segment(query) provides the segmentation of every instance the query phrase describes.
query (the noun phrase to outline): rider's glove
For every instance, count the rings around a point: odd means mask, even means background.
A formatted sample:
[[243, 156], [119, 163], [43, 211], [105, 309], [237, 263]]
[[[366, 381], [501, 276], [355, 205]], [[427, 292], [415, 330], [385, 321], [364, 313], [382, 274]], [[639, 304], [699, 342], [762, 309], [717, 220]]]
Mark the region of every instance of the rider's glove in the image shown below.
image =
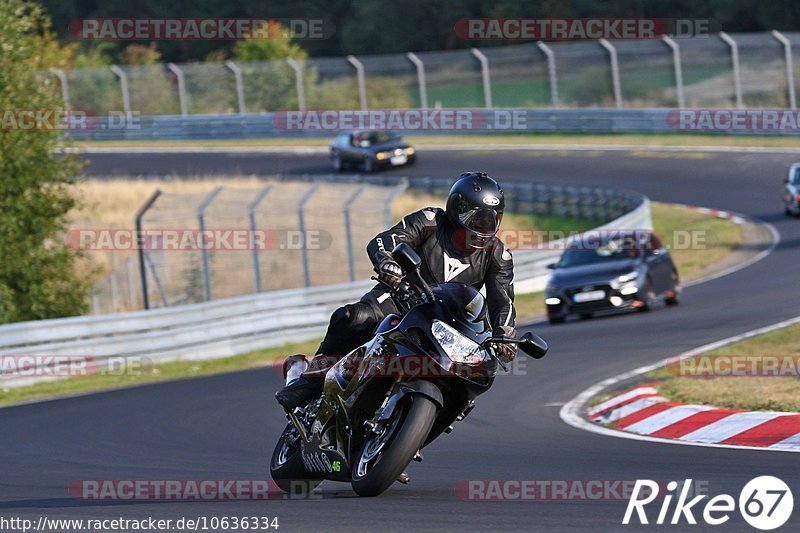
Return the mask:
[[[513, 361], [517, 353], [517, 344], [497, 343], [493, 343], [494, 352], [500, 361], [507, 364]], [[494, 336], [516, 337], [514, 328], [507, 326], [501, 326], [493, 331]]]
[[380, 280], [393, 288], [397, 288], [401, 280], [403, 272], [399, 264], [388, 254], [383, 254], [376, 268], [376, 271]]

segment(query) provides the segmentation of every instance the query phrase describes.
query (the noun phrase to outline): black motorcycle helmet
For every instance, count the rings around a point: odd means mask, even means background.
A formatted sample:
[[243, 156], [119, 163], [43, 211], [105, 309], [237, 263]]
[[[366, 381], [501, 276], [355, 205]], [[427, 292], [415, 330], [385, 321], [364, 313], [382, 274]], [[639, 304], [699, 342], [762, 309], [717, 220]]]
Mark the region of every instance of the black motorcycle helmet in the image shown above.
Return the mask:
[[504, 194], [498, 183], [484, 172], [464, 172], [451, 188], [446, 205], [446, 213], [449, 221], [457, 229], [462, 229], [466, 231], [466, 237], [465, 242], [468, 247], [480, 249], [485, 248], [492, 240], [499, 229], [503, 214], [504, 206]]

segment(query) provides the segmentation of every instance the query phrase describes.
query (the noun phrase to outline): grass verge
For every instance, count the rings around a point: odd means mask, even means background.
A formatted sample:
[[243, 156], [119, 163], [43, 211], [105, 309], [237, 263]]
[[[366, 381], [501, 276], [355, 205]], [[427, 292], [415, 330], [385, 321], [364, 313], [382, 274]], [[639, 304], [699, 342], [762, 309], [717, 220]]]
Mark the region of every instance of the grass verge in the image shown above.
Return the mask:
[[[791, 375], [755, 377], [751, 376], [721, 377], [700, 377], [676, 376], [664, 368], [648, 374], [648, 378], [661, 380], [659, 390], [665, 396], [675, 401], [736, 409], [800, 412], [800, 379], [797, 374]], [[750, 339], [711, 351], [699, 356], [784, 356], [786, 361], [797, 361], [800, 354], [800, 325], [793, 325]], [[792, 367], [779, 366], [792, 374]]]
[[[182, 361], [160, 364], [144, 368], [136, 375], [113, 376], [100, 374], [39, 383], [31, 386], [9, 389], [0, 389], [0, 405], [11, 405], [41, 398], [93, 392], [169, 380], [228, 372], [267, 365], [282, 357], [294, 353], [314, 353], [320, 340], [315, 340], [256, 351], [228, 358], [199, 361]], [[667, 204], [653, 204], [653, 218], [656, 229], [664, 236], [666, 242], [670, 243], [670, 235], [678, 231], [701, 230], [719, 237], [705, 249], [672, 252], [683, 279], [691, 279], [691, 275], [699, 273], [737, 247], [741, 242], [741, 228], [727, 221]], [[587, 219], [567, 219], [510, 214], [504, 219], [504, 226], [519, 229], [540, 229], [558, 231], [584, 230], [599, 225], [602, 221]], [[544, 306], [541, 292], [517, 295], [515, 302], [519, 323], [544, 314]], [[408, 193], [395, 208], [400, 214], [429, 205], [441, 205], [441, 199], [415, 193]]]

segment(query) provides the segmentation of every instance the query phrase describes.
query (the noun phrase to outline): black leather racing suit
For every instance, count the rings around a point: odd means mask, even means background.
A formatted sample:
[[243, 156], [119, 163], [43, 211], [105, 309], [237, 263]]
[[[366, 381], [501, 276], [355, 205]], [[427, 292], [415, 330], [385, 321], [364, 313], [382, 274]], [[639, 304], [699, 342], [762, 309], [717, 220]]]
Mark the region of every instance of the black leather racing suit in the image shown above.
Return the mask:
[[[511, 253], [496, 236], [485, 249], [466, 249], [457, 243], [466, 239], [450, 224], [444, 210], [437, 208], [426, 208], [408, 215], [396, 225], [372, 239], [367, 246], [367, 253], [376, 267], [383, 252], [390, 252], [400, 241], [409, 244], [422, 258], [421, 275], [429, 284], [434, 285], [449, 281], [460, 282], [480, 289], [485, 286], [490, 320], [494, 331], [514, 329], [515, 321], [513, 282], [513, 262]], [[316, 357], [309, 370], [324, 370], [334, 362], [371, 338], [376, 327], [387, 314], [398, 311], [385, 286], [379, 284], [363, 296], [360, 301], [337, 309], [333, 314], [325, 337], [318, 350], [318, 354], [323, 354], [330, 357]]]

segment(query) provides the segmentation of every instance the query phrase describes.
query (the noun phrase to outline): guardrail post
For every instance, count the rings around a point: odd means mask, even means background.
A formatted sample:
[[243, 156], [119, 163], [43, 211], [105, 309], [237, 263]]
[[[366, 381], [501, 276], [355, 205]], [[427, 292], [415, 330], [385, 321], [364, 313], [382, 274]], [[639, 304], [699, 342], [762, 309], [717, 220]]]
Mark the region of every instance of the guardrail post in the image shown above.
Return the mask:
[[559, 107], [559, 102], [557, 80], [557, 73], [555, 60], [555, 56], [551, 48], [540, 40], [537, 44], [538, 48], [545, 54], [547, 61], [552, 107], [555, 109]]
[[[138, 248], [138, 257], [141, 281], [143, 304], [145, 310], [149, 309], [149, 300], [144, 248], [141, 244]], [[142, 218], [155, 202], [162, 193], [161, 189], [156, 189], [147, 201], [140, 207], [135, 216], [135, 223], [137, 236], [142, 236]]]
[[232, 60], [227, 60], [224, 64], [234, 75], [236, 87], [238, 108], [240, 114], [246, 114], [245, 105], [245, 99], [244, 94], [242, 73], [240, 68]]
[[776, 30], [772, 30], [771, 35], [783, 45], [787, 79], [789, 103], [791, 109], [796, 109], [796, 99], [794, 75], [791, 43], [783, 34]]
[[62, 98], [64, 103], [65, 108], [69, 109], [70, 105], [69, 90], [68, 79], [64, 71], [60, 69], [55, 68], [51, 68], [50, 72], [59, 79], [62, 94]]
[[617, 109], [622, 109], [623, 105], [622, 100], [618, 61], [616, 49], [607, 39], [600, 39], [599, 42], [609, 53], [612, 81], [615, 103]]
[[167, 65], [168, 69], [176, 75], [178, 86], [179, 103], [182, 116], [186, 116], [188, 113], [187, 97], [185, 83], [184, 72], [174, 63], [169, 62]]
[[488, 58], [477, 48], [472, 48], [471, 52], [479, 61], [481, 65], [481, 69], [484, 98], [484, 104], [485, 108], [493, 108], [492, 101], [491, 84]]
[[720, 32], [719, 36], [725, 43], [729, 45], [731, 52], [731, 57], [734, 81], [734, 86], [736, 102], [736, 106], [740, 109], [744, 107], [742, 94], [739, 57], [738, 50], [738, 46], [734, 39], [729, 36], [726, 32]]
[[303, 72], [302, 66], [298, 61], [293, 58], [287, 58], [287, 62], [294, 71], [295, 73], [296, 89], [298, 100], [298, 110], [305, 111], [306, 107]]
[[674, 72], [676, 83], [676, 93], [679, 108], [685, 108], [685, 99], [682, 72], [682, 65], [679, 45], [673, 39], [666, 35], [663, 35], [662, 40], [672, 51]]
[[[255, 236], [257, 229], [255, 213], [260, 203], [273, 187], [270, 186], [265, 186], [258, 194], [248, 207], [248, 213], [251, 235], [251, 243], [255, 242]], [[253, 247], [253, 261], [255, 288], [258, 293], [262, 292], [262, 286], [260, 268], [259, 251], [255, 244]]]
[[201, 252], [204, 286], [204, 300], [209, 302], [212, 298], [212, 294], [210, 276], [209, 256], [204, 237], [205, 225], [205, 210], [213, 201], [216, 196], [223, 190], [223, 187], [217, 186], [206, 196], [199, 206], [197, 210], [199, 233], [197, 241], [201, 248]]
[[427, 88], [426, 77], [424, 64], [420, 58], [416, 54], [409, 52], [406, 57], [413, 63], [416, 68], [420, 98], [420, 105], [422, 109], [428, 109]]
[[128, 79], [126, 73], [118, 65], [111, 65], [110, 70], [119, 78], [123, 104], [123, 109], [127, 117], [131, 116], [130, 94], [129, 93]]
[[297, 208], [299, 227], [302, 240], [302, 256], [304, 279], [304, 283], [306, 287], [311, 287], [310, 272], [310, 267], [309, 263], [307, 238], [305, 224], [304, 209], [305, 205], [317, 191], [321, 184], [320, 182], [315, 182], [300, 200]]
[[348, 257], [349, 277], [350, 281], [355, 281], [355, 264], [353, 250], [350, 210], [350, 208], [353, 203], [365, 189], [367, 185], [362, 183], [346, 200], [343, 207], [343, 211], [345, 226], [345, 232], [347, 247]]
[[353, 55], [348, 55], [347, 59], [350, 64], [353, 65], [356, 70], [359, 94], [360, 110], [367, 111], [367, 99], [364, 68], [362, 63]]

